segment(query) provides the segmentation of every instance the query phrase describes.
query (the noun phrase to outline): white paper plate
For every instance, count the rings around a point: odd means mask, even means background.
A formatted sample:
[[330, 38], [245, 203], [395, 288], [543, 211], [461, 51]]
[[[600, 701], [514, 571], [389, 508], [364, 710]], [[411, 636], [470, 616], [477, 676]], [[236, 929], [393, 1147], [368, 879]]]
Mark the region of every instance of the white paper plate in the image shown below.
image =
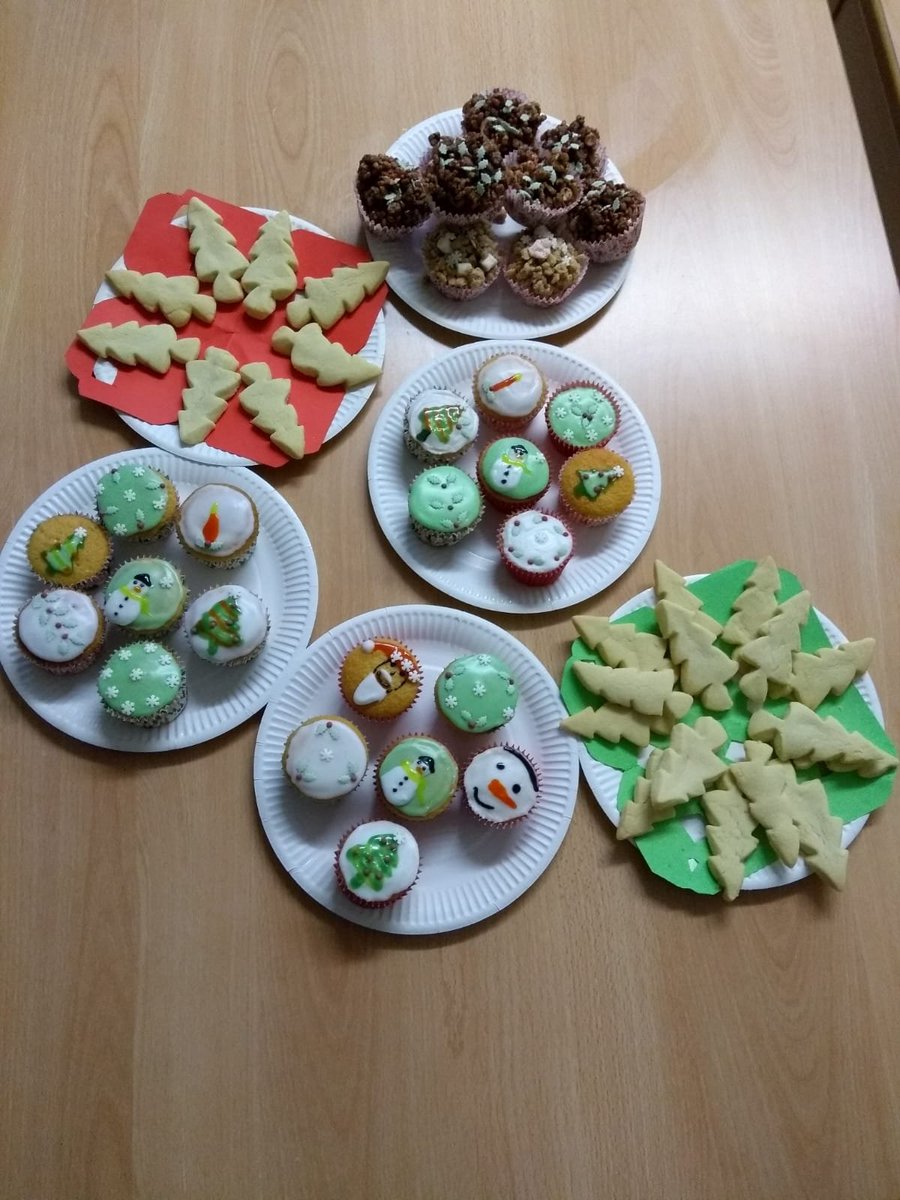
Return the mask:
[[[398, 241], [385, 241], [365, 232], [374, 259], [387, 260], [391, 265], [387, 280], [389, 287], [416, 311], [445, 328], [480, 338], [540, 338], [571, 328], [594, 315], [611, 300], [621, 286], [630, 267], [633, 252], [617, 262], [606, 264], [590, 264], [585, 278], [569, 298], [553, 308], [546, 309], [525, 305], [501, 279], [481, 297], [465, 302], [449, 300], [431, 287], [424, 275], [421, 247], [425, 237], [437, 221], [433, 216], [409, 237]], [[429, 148], [428, 136], [435, 131], [445, 135], [460, 132], [462, 109], [454, 109], [428, 118], [405, 132], [385, 152], [409, 166], [418, 166]], [[511, 242], [524, 228], [508, 216], [502, 223], [493, 225], [492, 230], [502, 245]], [[609, 163], [604, 174], [612, 182], [624, 182], [614, 164]], [[547, 118], [541, 129], [559, 124], [558, 118]]]
[[[479, 608], [513, 613], [548, 612], [584, 601], [607, 588], [635, 561], [648, 540], [659, 510], [661, 482], [659, 459], [651, 431], [636, 405], [613, 380], [588, 362], [554, 346], [536, 342], [499, 342], [469, 344], [452, 351], [413, 374], [388, 400], [379, 415], [370, 444], [367, 469], [372, 506], [388, 542], [410, 568], [442, 592]], [[408, 399], [426, 387], [445, 387], [471, 399], [473, 373], [491, 354], [521, 353], [531, 358], [547, 377], [550, 389], [574, 379], [595, 380], [615, 390], [621, 409], [620, 429], [608, 446], [630, 460], [637, 481], [634, 500], [619, 518], [595, 529], [571, 521], [576, 553], [555, 584], [542, 588], [519, 584], [501, 563], [496, 546], [496, 532], [502, 517], [488, 505], [479, 526], [454, 547], [431, 547], [416, 536], [409, 523], [407, 494], [410, 483], [425, 465], [409, 453], [403, 442], [403, 419]], [[522, 433], [546, 451], [554, 480], [564, 459], [550, 444], [542, 412]], [[478, 441], [456, 464], [473, 476], [480, 448], [500, 434], [482, 420]], [[557, 507], [558, 487], [554, 481], [538, 505], [551, 511]]]
[[[601, 809], [615, 826], [620, 822], [617, 800], [622, 773], [594, 759], [589, 753], [584, 743], [578, 740], [578, 750], [582, 771]], [[777, 860], [746, 877], [742, 884], [742, 890], [764, 890], [792, 883], [804, 878], [811, 872], [801, 857], [793, 867], [788, 867]], [[879, 699], [870, 676], [867, 672], [856, 681], [855, 685], [879, 722], [883, 725], [883, 714]], [[651, 588], [627, 601], [612, 614], [611, 620], [656, 603], [655, 591]], [[841, 844], [846, 848], [852, 843], [868, 819], [868, 813], [844, 825]], [[822, 625], [824, 632], [833, 645], [845, 642], [846, 638], [831, 621], [818, 610], [814, 610]], [[696, 817], [686, 817], [681, 822], [692, 836], [704, 837], [704, 827], [702, 820]], [[706, 576], [701, 574], [686, 576], [687, 582], [693, 582]]]
[[[549, 865], [569, 826], [577, 793], [578, 771], [576, 748], [570, 739], [559, 737], [558, 724], [564, 714], [557, 685], [538, 659], [513, 636], [478, 616], [434, 605], [390, 607], [356, 616], [326, 633], [309, 647], [279, 694], [272, 697], [261, 720], [254, 761], [254, 778], [258, 808], [266, 834], [281, 863], [300, 887], [329, 910], [361, 925], [401, 934], [431, 934], [462, 928], [498, 913], [524, 893]], [[503, 740], [525, 748], [536, 760], [542, 779], [542, 797], [530, 816], [515, 829], [486, 829], [456, 800], [440, 817], [413, 825], [422, 855], [421, 876], [410, 893], [388, 909], [372, 910], [355, 905], [338, 891], [333, 870], [334, 851], [341, 835], [353, 825], [385, 813], [374, 792], [374, 763], [389, 743], [409, 732], [433, 733], [451, 749], [462, 766], [474, 752]], [[351, 716], [364, 731], [370, 743], [370, 767], [359, 789], [332, 806], [304, 799], [286, 779], [281, 766], [282, 749], [290, 732], [304, 719], [327, 714]], [[396, 721], [382, 723], [353, 716], [338, 691], [338, 675], [343, 656], [363, 639], [381, 634], [404, 640], [420, 659], [424, 676], [423, 690], [413, 708]], [[432, 693], [436, 678], [446, 664], [461, 654], [494, 653], [509, 666], [520, 687], [520, 699], [516, 715], [506, 727], [490, 735], [468, 736], [455, 730], [435, 710]]]
[[[318, 588], [316, 565], [310, 541], [296, 514], [275, 490], [252, 472], [196, 464], [149, 449], [123, 452], [91, 462], [62, 478], [33, 502], [14, 527], [0, 555], [0, 662], [14, 687], [35, 713], [64, 733], [91, 745], [127, 751], [164, 751], [186, 747], [212, 739], [242, 723], [262, 707], [308, 643], [316, 615]], [[26, 660], [15, 645], [14, 628], [17, 612], [42, 586], [27, 566], [26, 547], [31, 532], [40, 521], [62, 511], [95, 512], [95, 484], [114, 464], [126, 462], [141, 463], [168, 473], [182, 498], [203, 482], [233, 483], [251, 495], [259, 509], [260, 529], [256, 550], [245, 565], [230, 571], [207, 568], [186, 556], [174, 533], [164, 540], [131, 546], [114, 539], [114, 564], [140, 555], [161, 556], [174, 563], [183, 573], [193, 598], [210, 588], [232, 583], [243, 585], [263, 599], [270, 614], [270, 633], [262, 653], [246, 666], [227, 668], [202, 663], [193, 652], [182, 628], [161, 639], [178, 652], [188, 671], [188, 702], [182, 713], [170, 724], [150, 730], [131, 726], [103, 713], [97, 694], [97, 674], [104, 658], [123, 640], [117, 631], [110, 636], [98, 662], [79, 675], [54, 677]]]
[[[193, 446], [186, 446], [181, 442], [177, 424], [154, 424], [117, 410], [120, 419], [149, 443], [178, 456], [195, 462], [230, 467], [259, 465], [255, 460], [210, 446], [203, 442]], [[377, 380], [345, 394], [337, 410], [324, 440], [328, 441], [339, 433], [361, 412], [376, 387]], [[381, 368], [385, 358], [386, 339], [384, 314], [380, 310], [364, 348], [358, 353]], [[97, 378], [112, 382], [117, 370], [115, 362], [99, 358], [93, 373]], [[328, 237], [333, 237], [320, 228], [295, 216], [291, 216], [291, 227]], [[105, 280], [94, 297], [94, 305], [118, 295]], [[276, 210], [251, 206], [241, 206], [266, 218], [273, 216]], [[186, 215], [173, 218], [172, 225], [186, 228]], [[120, 256], [110, 269], [120, 269], [125, 266], [124, 258]]]

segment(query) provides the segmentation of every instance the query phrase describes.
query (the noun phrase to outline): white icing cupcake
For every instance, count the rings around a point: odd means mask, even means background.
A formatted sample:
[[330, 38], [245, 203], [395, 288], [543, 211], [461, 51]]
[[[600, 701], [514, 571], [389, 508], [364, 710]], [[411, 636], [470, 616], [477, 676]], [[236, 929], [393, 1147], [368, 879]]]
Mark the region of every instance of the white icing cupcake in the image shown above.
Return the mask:
[[204, 661], [214, 665], [233, 666], [243, 665], [257, 656], [264, 646], [269, 626], [268, 613], [262, 601], [247, 589], [237, 585], [225, 585], [205, 591], [192, 603], [185, 614], [184, 627], [192, 650]]
[[287, 737], [281, 762], [286, 776], [297, 790], [310, 799], [321, 801], [337, 800], [353, 791], [362, 781], [368, 765], [368, 747], [365, 737], [354, 723], [344, 718], [329, 715], [308, 718]]
[[476, 406], [481, 416], [492, 425], [502, 430], [513, 431], [523, 429], [541, 409], [547, 397], [546, 381], [537, 367], [530, 359], [518, 354], [499, 354], [488, 358], [475, 373], [473, 387]]
[[193, 558], [208, 566], [224, 569], [236, 568], [246, 562], [255, 547], [259, 525], [258, 511], [252, 498], [243, 490], [230, 484], [205, 484], [195, 489], [182, 504], [176, 526], [177, 536], [185, 551]]
[[557, 580], [574, 553], [573, 535], [567, 524], [558, 517], [538, 509], [531, 509], [510, 515], [499, 527], [497, 541], [500, 557], [506, 567], [519, 582], [533, 586], [545, 586]]
[[335, 870], [339, 888], [346, 897], [355, 903], [367, 908], [385, 908], [396, 902], [412, 888], [419, 874], [420, 860], [418, 844], [409, 829], [388, 820], [377, 820], [363, 823], [349, 830], [340, 841], [335, 854]]
[[464, 399], [449, 389], [428, 388], [414, 396], [408, 404], [404, 418], [404, 443], [414, 456], [429, 465], [456, 462], [474, 442], [479, 431], [479, 417], [474, 408]]
[[47, 588], [31, 598], [19, 612], [16, 625], [16, 635], [19, 648], [32, 663], [53, 674], [73, 674], [86, 669], [96, 658], [102, 646], [107, 625], [98, 606], [92, 598], [79, 591]]
[[539, 800], [540, 780], [536, 767], [525, 752], [511, 745], [498, 745], [480, 751], [468, 762], [463, 775], [463, 792], [466, 806], [481, 822], [496, 827], [510, 827], [527, 817]]

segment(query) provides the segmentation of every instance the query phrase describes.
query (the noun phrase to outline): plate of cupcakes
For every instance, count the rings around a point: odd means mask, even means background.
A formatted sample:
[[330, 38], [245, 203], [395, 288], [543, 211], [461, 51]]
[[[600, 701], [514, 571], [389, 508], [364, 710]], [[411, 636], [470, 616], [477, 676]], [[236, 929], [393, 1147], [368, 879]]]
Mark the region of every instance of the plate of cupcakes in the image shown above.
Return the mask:
[[0, 663], [16, 691], [36, 714], [61, 731], [90, 745], [129, 751], [164, 751], [199, 744], [230, 730], [258, 711], [308, 642], [317, 609], [318, 581], [312, 546], [296, 514], [273, 488], [247, 469], [212, 467], [148, 449], [124, 452], [86, 464], [53, 484], [20, 516], [0, 555]]
[[557, 686], [538, 659], [511, 634], [473, 614], [430, 605], [389, 607], [352, 617], [312, 643], [267, 705], [260, 724], [254, 760], [254, 780], [259, 817], [274, 851], [296, 884], [327, 909], [358, 924], [398, 934], [432, 934], [462, 928], [499, 913], [532, 886], [551, 862], [569, 827], [578, 783], [577, 751], [572, 741], [557, 735], [563, 711]]
[[489, 341], [456, 348], [410, 376], [384, 405], [372, 434], [367, 469], [371, 505], [388, 543], [409, 567], [443, 593], [479, 608], [511, 613], [548, 612], [579, 603], [604, 590], [634, 562], [648, 540], [658, 514], [661, 486], [659, 459], [652, 433], [636, 404], [618, 384], [592, 364], [560, 348], [540, 342]]

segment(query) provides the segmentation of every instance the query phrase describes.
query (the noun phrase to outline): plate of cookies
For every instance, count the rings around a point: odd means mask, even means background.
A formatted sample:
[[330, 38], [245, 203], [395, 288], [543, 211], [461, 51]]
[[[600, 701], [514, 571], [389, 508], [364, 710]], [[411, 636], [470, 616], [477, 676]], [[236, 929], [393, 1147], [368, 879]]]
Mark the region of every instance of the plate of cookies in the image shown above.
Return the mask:
[[493, 916], [519, 898], [549, 866], [569, 827], [577, 791], [578, 763], [574, 741], [558, 736], [563, 712], [557, 686], [539, 660], [511, 634], [473, 614], [430, 605], [388, 607], [351, 618], [313, 642], [268, 704], [260, 724], [254, 760], [256, 800], [263, 828], [282, 865], [305, 892], [330, 911], [358, 924], [397, 934], [430, 934], [456, 930]]
[[298, 516], [274, 489], [250, 471], [208, 466], [149, 449], [123, 452], [87, 464], [56, 482], [33, 502], [15, 525], [0, 555], [0, 663], [16, 691], [37, 715], [64, 733], [88, 744], [115, 750], [157, 752], [192, 746], [219, 736], [257, 713], [308, 643], [317, 608], [318, 582], [313, 550]]
[[[622, 287], [643, 222], [644, 196], [625, 185], [622, 175], [607, 156], [598, 133], [580, 117], [571, 122], [545, 116], [535, 103], [499, 89], [472, 98], [464, 107], [433, 115], [404, 132], [383, 154], [363, 157], [355, 179], [358, 205], [372, 256], [390, 261], [389, 287], [416, 311], [448, 329], [481, 338], [540, 338], [571, 328], [599, 312]], [[479, 100], [498, 109], [479, 129]], [[408, 225], [399, 225], [385, 196], [395, 209], [403, 204]], [[604, 244], [599, 243], [598, 223], [604, 228]]]
[[733, 901], [743, 892], [781, 887], [813, 874], [838, 891], [846, 885], [849, 848], [871, 813], [889, 799], [897, 767], [896, 749], [884, 729], [882, 710], [868, 668], [876, 645], [870, 637], [848, 641], [832, 621], [812, 606], [810, 594], [797, 577], [768, 559], [744, 560], [705, 575], [683, 577], [662, 562], [654, 564], [654, 585], [607, 617], [584, 612], [572, 619], [577, 637], [563, 674], [561, 692], [569, 714], [561, 726], [578, 739], [581, 768], [600, 806], [617, 830], [618, 840], [631, 840], [653, 873], [684, 889]]
[[661, 485], [659, 460], [653, 436], [638, 407], [617, 383], [589, 362], [555, 346], [536, 341], [493, 341], [468, 344], [441, 356], [408, 378], [383, 406], [371, 438], [367, 469], [370, 501], [385, 538], [406, 565], [444, 594], [480, 608], [509, 613], [547, 612], [580, 603], [604, 590], [632, 564], [648, 541], [659, 509]]

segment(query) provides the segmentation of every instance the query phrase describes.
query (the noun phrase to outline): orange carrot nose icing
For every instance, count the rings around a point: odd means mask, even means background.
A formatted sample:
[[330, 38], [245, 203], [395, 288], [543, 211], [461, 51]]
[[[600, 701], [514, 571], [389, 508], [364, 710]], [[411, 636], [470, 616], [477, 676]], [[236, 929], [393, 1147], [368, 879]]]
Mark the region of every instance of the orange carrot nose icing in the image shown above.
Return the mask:
[[499, 780], [492, 778], [488, 785], [488, 789], [491, 794], [502, 803], [511, 808], [515, 809], [517, 806], [515, 802], [510, 796], [505, 787]]
[[497, 392], [518, 382], [522, 377], [522, 373], [514, 373], [488, 387], [491, 393]]
[[207, 545], [212, 545], [218, 537], [220, 525], [218, 515], [218, 504], [214, 502], [211, 506], [209, 515], [201, 530], [204, 541]]

